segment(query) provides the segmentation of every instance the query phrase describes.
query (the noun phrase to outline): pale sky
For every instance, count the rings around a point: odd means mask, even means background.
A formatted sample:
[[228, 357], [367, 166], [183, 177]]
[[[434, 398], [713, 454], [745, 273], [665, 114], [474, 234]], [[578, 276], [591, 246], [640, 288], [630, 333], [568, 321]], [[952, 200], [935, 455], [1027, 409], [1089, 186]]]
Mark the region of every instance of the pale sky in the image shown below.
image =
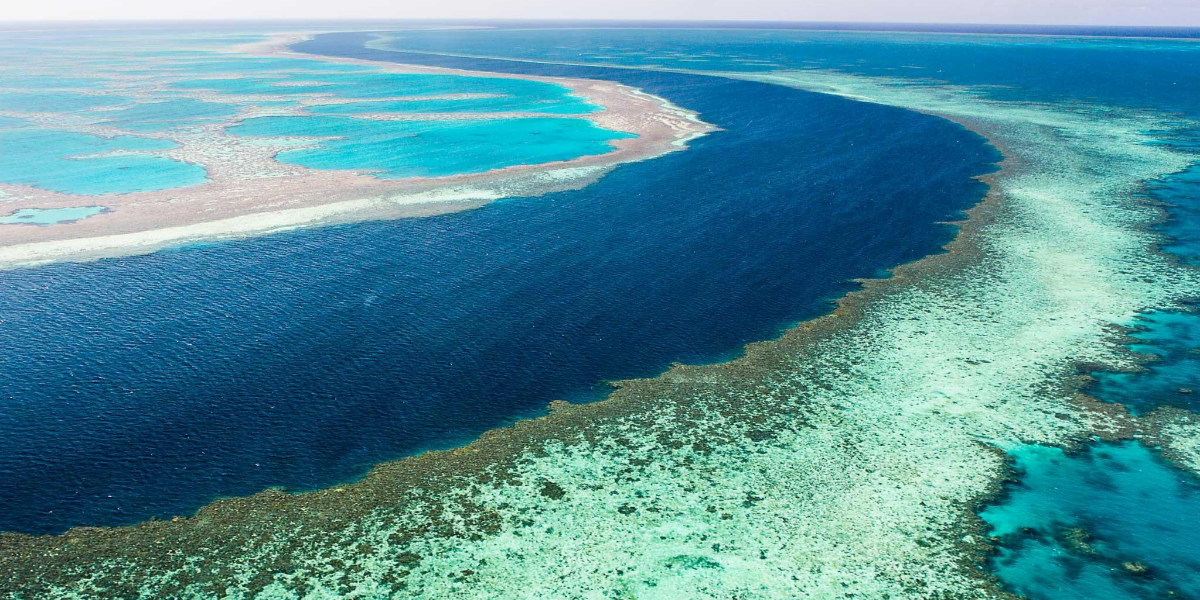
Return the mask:
[[881, 22], [1200, 26], [1200, 0], [589, 0], [373, 0], [0, 0], [0, 22], [33, 20], [320, 19], [543, 19], [609, 19], [855, 21]]

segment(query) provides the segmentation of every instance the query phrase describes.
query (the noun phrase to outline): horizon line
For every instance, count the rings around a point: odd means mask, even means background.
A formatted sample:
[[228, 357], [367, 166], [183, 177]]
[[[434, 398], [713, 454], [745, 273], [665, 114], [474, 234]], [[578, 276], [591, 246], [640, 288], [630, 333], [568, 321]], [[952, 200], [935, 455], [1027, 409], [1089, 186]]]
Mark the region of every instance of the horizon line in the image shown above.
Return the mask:
[[291, 24], [396, 23], [478, 23], [597, 24], [601, 23], [624, 24], [654, 24], [707, 25], [720, 24], [753, 25], [923, 27], [1030, 28], [1056, 28], [1075, 29], [1200, 31], [1200, 25], [1116, 25], [1112, 24], [987, 22], [931, 21], [811, 20], [778, 20], [729, 18], [693, 19], [586, 18], [535, 18], [495, 17], [470, 18], [456, 17], [290, 17], [268, 18], [238, 17], [218, 18], [186, 18], [24, 19], [0, 20], [0, 27], [15, 25], [146, 24], [161, 24], [166, 25], [212, 23], [264, 24], [277, 23]]

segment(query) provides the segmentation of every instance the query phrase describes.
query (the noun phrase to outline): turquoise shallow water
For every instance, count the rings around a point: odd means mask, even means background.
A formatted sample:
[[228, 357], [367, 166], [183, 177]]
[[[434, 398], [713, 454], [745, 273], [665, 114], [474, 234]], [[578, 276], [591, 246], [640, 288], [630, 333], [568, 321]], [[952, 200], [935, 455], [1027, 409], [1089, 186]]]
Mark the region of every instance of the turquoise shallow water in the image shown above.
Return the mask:
[[1170, 406], [1192, 410], [1200, 409], [1200, 347], [1200, 315], [1193, 313], [1169, 312], [1156, 312], [1139, 317], [1133, 325], [1138, 329], [1130, 335], [1139, 341], [1130, 346], [1130, 350], [1148, 356], [1151, 360], [1144, 365], [1147, 370], [1130, 373], [1093, 373], [1096, 381], [1090, 392], [1102, 400], [1123, 403], [1136, 413], [1144, 413], [1161, 406]]
[[[1163, 405], [1200, 411], [1200, 313], [1177, 311], [1173, 312], [1156, 312], [1138, 317], [1134, 322], [1124, 324], [1136, 329], [1132, 335], [1137, 341], [1129, 347], [1131, 351], [1146, 355], [1150, 359], [1143, 370], [1131, 373], [1092, 372], [1096, 382], [1089, 391], [1101, 400], [1124, 404], [1136, 413], [1145, 413]], [[1168, 237], [1161, 250], [1192, 266], [1200, 266], [1200, 164], [1150, 184], [1146, 196], [1167, 208], [1167, 219], [1157, 229]], [[1200, 144], [1193, 136], [1172, 140], [1173, 146], [1200, 154]]]
[[102, 213], [106, 209], [101, 206], [84, 206], [82, 207], [75, 207], [48, 209], [20, 209], [9, 215], [0, 216], [0, 224], [15, 224], [48, 225], [76, 221]]
[[[73, 92], [60, 91], [54, 92], [0, 91], [0, 110], [37, 113], [46, 112], [58, 112], [67, 113], [81, 111], [93, 108], [118, 105], [128, 102], [127, 98], [116, 96], [93, 95]], [[4, 84], [4, 80], [0, 78], [0, 85]]]
[[[184, 51], [178, 52], [139, 52], [139, 56], [183, 59], [172, 62], [172, 66], [181, 68], [187, 72], [198, 75], [209, 74], [247, 74], [297, 70], [340, 73], [345, 72], [358, 72], [371, 71], [370, 67], [348, 64], [330, 63], [317, 60], [251, 57], [242, 56], [228, 57], [214, 56], [210, 54]], [[214, 42], [222, 46], [229, 43], [228, 39], [218, 39]], [[261, 36], [255, 36], [251, 41], [261, 40]]]
[[1188, 170], [1173, 176], [1155, 186], [1152, 192], [1153, 197], [1169, 205], [1169, 215], [1161, 230], [1172, 239], [1162, 249], [1179, 257], [1190, 264], [1200, 266], [1200, 201], [1195, 190], [1200, 189], [1200, 164]]
[[157, 102], [136, 104], [124, 109], [102, 113], [106, 119], [105, 124], [131, 131], [148, 132], [166, 130], [191, 123], [193, 119], [207, 117], [226, 117], [238, 113], [237, 107], [231, 104], [207, 102], [189, 98], [178, 98]]
[[105, 138], [82, 134], [36, 128], [0, 129], [0, 182], [33, 186], [48, 190], [71, 194], [96, 195], [158, 190], [199, 184], [206, 180], [206, 171], [201, 167], [159, 156], [143, 154], [118, 154], [102, 156], [87, 156], [102, 153], [124, 151], [133, 152], [169, 149], [175, 146], [173, 142], [129, 136]]
[[[281, 77], [277, 72], [235, 79], [200, 79], [176, 82], [174, 88], [193, 90], [212, 90], [227, 94], [258, 95], [323, 95], [346, 99], [369, 99], [413, 96], [413, 101], [342, 105], [347, 108], [324, 107], [313, 112], [474, 112], [533, 111], [554, 114], [585, 114], [598, 108], [571, 94], [569, 89], [555, 84], [527, 80], [447, 75], [385, 73], [376, 71], [339, 73], [293, 72]], [[485, 94], [499, 97], [480, 98], [444, 99], [437, 98], [421, 100], [421, 96], [439, 96], [461, 94]]]
[[551, 114], [584, 114], [595, 111], [596, 107], [577, 102], [558, 102], [550, 100], [533, 100], [517, 97], [506, 96], [495, 98], [446, 99], [373, 102], [362, 102], [317, 106], [311, 107], [310, 112], [321, 114], [353, 114], [390, 112], [401, 113], [435, 112], [440, 113], [495, 112], [531, 112]]
[[229, 130], [232, 134], [244, 136], [335, 136], [340, 139], [321, 141], [317, 148], [286, 151], [277, 156], [278, 160], [316, 169], [343, 169], [376, 170], [380, 177], [395, 178], [418, 176], [429, 177], [481, 172], [515, 165], [544, 163], [609, 152], [612, 148], [610, 141], [634, 136], [602, 129], [586, 120], [573, 118], [531, 118], [443, 121], [373, 121], [343, 117], [267, 117], [249, 120]]
[[[98, 195], [188, 187], [206, 180], [204, 164], [189, 164], [150, 154], [80, 157], [91, 153], [168, 149], [162, 138], [184, 140], [181, 129], [213, 139], [188, 138], [194, 143], [220, 148], [222, 124], [238, 135], [329, 135], [345, 138], [322, 142], [318, 148], [285, 152], [279, 159], [315, 168], [372, 170], [388, 178], [474, 173], [513, 165], [565, 160], [610, 151], [610, 141], [628, 136], [604, 131], [589, 122], [567, 119], [543, 119], [403, 124], [348, 118], [359, 113], [491, 113], [514, 112], [554, 115], [580, 115], [600, 110], [562, 85], [524, 79], [436, 74], [395, 74], [368, 66], [289, 58], [262, 58], [219, 51], [251, 37], [191, 31], [179, 37], [151, 32], [142, 34], [87, 32], [67, 47], [50, 32], [18, 32], [0, 41], [0, 110], [11, 113], [0, 118], [0, 183], [21, 184], [64, 193]], [[290, 117], [259, 119], [241, 125], [239, 115], [256, 107], [289, 111]], [[131, 134], [106, 140], [91, 135], [93, 124]], [[41, 115], [39, 128], [19, 118], [34, 113]], [[200, 125], [218, 125], [205, 130], [193, 129]]]
[[1000, 538], [1000, 549], [991, 566], [1012, 590], [1035, 600], [1099, 600], [1200, 597], [1200, 557], [1195, 548], [1200, 535], [1200, 480], [1167, 464], [1143, 445], [1131, 442], [1119, 444], [1099, 444], [1072, 455], [1055, 448], [1032, 446], [1011, 451], [1020, 482], [1008, 488], [1004, 501], [981, 512], [993, 535]]

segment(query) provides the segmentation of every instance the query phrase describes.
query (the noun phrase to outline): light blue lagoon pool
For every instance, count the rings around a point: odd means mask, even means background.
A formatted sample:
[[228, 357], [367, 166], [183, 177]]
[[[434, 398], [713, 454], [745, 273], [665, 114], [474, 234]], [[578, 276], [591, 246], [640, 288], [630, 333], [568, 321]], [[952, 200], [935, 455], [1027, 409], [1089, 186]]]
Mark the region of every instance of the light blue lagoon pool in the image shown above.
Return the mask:
[[[467, 174], [518, 165], [567, 160], [611, 151], [610, 142], [630, 135], [603, 129], [586, 120], [556, 117], [585, 115], [602, 109], [560, 84], [529, 79], [433, 73], [398, 73], [371, 66], [300, 58], [265, 57], [225, 52], [241, 38], [195, 35], [184, 40], [141, 35], [134, 44], [126, 37], [94, 32], [67, 49], [37, 32], [24, 32], [0, 41], [0, 184], [24, 185], [66, 194], [94, 196], [183, 188], [206, 182], [210, 173], [227, 172], [210, 163], [255, 143], [228, 137], [338, 137], [308, 148], [287, 150], [277, 160], [318, 169], [355, 169], [386, 178]], [[475, 119], [455, 119], [405, 123], [351, 118], [365, 113], [476, 115]], [[520, 113], [547, 118], [511, 119], [500, 113]], [[157, 151], [179, 148], [172, 159]], [[478, 115], [490, 113], [498, 118], [481, 120]], [[288, 145], [279, 139], [259, 142]]]
[[[0, 129], [0, 183], [27, 185], [61, 193], [81, 195], [98, 195], [150, 191], [195, 185], [205, 182], [208, 175], [203, 167], [141, 152], [170, 149], [176, 146], [171, 141], [129, 136], [106, 138], [77, 133], [39, 128]], [[112, 152], [129, 152], [129, 154], [104, 154]]]
[[990, 534], [1003, 541], [993, 563], [998, 575], [1016, 592], [1035, 600], [1114, 600], [1136, 598], [1193, 598], [1200, 594], [1200, 560], [1195, 551], [1195, 541], [1200, 534], [1200, 480], [1160, 460], [1148, 447], [1132, 442], [1099, 445], [1072, 454], [1056, 448], [1029, 446], [1011, 452], [1020, 478], [1001, 501], [980, 513], [991, 528]]
[[237, 114], [237, 105], [204, 101], [188, 98], [176, 98], [162, 101], [136, 104], [124, 109], [103, 113], [108, 120], [104, 124], [130, 131], [145, 132], [160, 131], [194, 123], [197, 118], [227, 117]]
[[71, 207], [47, 209], [26, 208], [18, 210], [11, 214], [4, 216], [0, 216], [0, 225], [17, 225], [21, 224], [42, 226], [74, 222], [105, 212], [105, 207], [99, 206], [83, 206], [81, 207]]
[[[313, 112], [481, 112], [524, 111], [554, 114], [585, 114], [599, 109], [581, 98], [571, 95], [571, 89], [556, 84], [530, 80], [453, 75], [388, 73], [376, 71], [341, 73], [312, 73], [292, 71], [283, 76], [277, 73], [265, 74], [232, 79], [199, 79], [176, 82], [173, 87], [183, 90], [211, 90], [225, 94], [248, 95], [278, 95], [291, 96], [318, 95], [365, 100], [407, 97], [405, 101], [371, 104], [353, 104], [324, 107]], [[481, 98], [444, 98], [448, 95], [487, 95]]]
[[376, 171], [380, 178], [431, 177], [475, 173], [517, 165], [546, 163], [605, 153], [613, 149], [610, 142], [635, 136], [603, 129], [584, 119], [547, 117], [479, 120], [377, 121], [345, 117], [265, 117], [248, 120], [228, 132], [242, 136], [292, 136], [337, 138], [318, 142], [317, 147], [285, 151], [276, 156], [278, 160], [314, 169], [347, 169]]

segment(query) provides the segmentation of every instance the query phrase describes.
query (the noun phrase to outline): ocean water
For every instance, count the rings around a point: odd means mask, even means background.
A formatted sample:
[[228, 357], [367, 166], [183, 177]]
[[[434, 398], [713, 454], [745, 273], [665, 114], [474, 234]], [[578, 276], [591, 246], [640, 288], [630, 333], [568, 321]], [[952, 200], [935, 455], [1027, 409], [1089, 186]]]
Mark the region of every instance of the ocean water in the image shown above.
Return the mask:
[[[401, 32], [364, 50], [365, 34], [332, 34], [302, 45], [310, 52], [509, 72], [594, 77], [632, 84], [694, 109], [724, 130], [695, 142], [691, 151], [620, 168], [586, 190], [499, 202], [479, 210], [436, 218], [304, 231], [244, 242], [187, 248], [145, 257], [0, 274], [0, 347], [22, 347], [1, 369], [0, 475], [12, 485], [0, 488], [0, 528], [49, 533], [76, 524], [112, 524], [188, 512], [214, 496], [247, 494], [272, 484], [303, 490], [350, 479], [375, 462], [425, 448], [451, 446], [514, 418], [534, 414], [551, 399], [589, 400], [604, 394], [606, 379], [653, 374], [670, 362], [725, 360], [741, 345], [827, 308], [827, 301], [852, 288], [846, 278], [886, 273], [887, 267], [935, 250], [953, 231], [937, 224], [978, 199], [983, 189], [969, 177], [987, 171], [997, 156], [968, 132], [935, 118], [762, 84], [644, 68], [752, 73], [823, 68], [863, 76], [959, 88], [994, 99], [1152, 109], [1200, 118], [1195, 42], [1166, 40], [774, 31], [507, 31]], [[998, 539], [999, 553], [990, 566], [1008, 588], [1033, 598], [1146, 598], [1197, 595], [1196, 481], [1143, 446], [1099, 444], [1074, 455], [1035, 446], [1012, 451], [1020, 481], [982, 513]], [[1161, 357], [1139, 374], [1097, 374], [1096, 395], [1144, 411], [1163, 405], [1192, 407], [1197, 322], [1188, 312], [1142, 315], [1133, 350]], [[204, 81], [197, 88], [229, 94], [334, 94], [344, 98], [387, 98], [391, 84], [354, 70], [288, 74], [286, 87], [271, 60], [244, 65], [262, 78]], [[1197, 180], [1192, 170], [1155, 183], [1148, 193], [1169, 203], [1166, 250], [1195, 259]], [[380, 106], [403, 112], [407, 100], [318, 106], [313, 112], [373, 112]], [[636, 70], [442, 56], [428, 52], [641, 67]], [[195, 58], [188, 75], [242, 68], [224, 61]], [[510, 99], [469, 98], [480, 106], [518, 106], [521, 93]], [[571, 98], [534, 98], [534, 104], [571, 111]], [[426, 100], [434, 108], [459, 106], [460, 100]], [[323, 147], [320, 161], [346, 159]]]
[[69, 194], [98, 195], [156, 190], [195, 185], [206, 181], [207, 174], [203, 167], [145, 153], [175, 147], [174, 143], [164, 140], [126, 136], [106, 138], [84, 134], [40, 128], [0, 129], [0, 183], [21, 184]]
[[[1072, 107], [1086, 101], [1099, 116], [1107, 111], [1153, 109], [1185, 119], [1200, 119], [1200, 81], [1186, 74], [1200, 70], [1200, 48], [1191, 41], [970, 35], [915, 35], [904, 33], [838, 33], [799, 31], [539, 31], [465, 31], [442, 35], [404, 31], [370, 43], [363, 56], [390, 49], [395, 60], [447, 66], [476, 66], [525, 72], [557, 72], [561, 65], [496, 61], [485, 57], [720, 73], [773, 74], [819, 68], [868, 78], [883, 78], [897, 85], [933, 85], [998, 101], [1033, 102]], [[1101, 446], [1069, 458], [1050, 448], [1026, 448], [1013, 454], [1022, 470], [1019, 487], [993, 504], [983, 515], [997, 527], [1000, 556], [990, 566], [1008, 588], [1032, 598], [1143, 598], [1197, 595], [1195, 575], [1200, 552], [1195, 542], [1195, 481], [1143, 447]], [[1139, 327], [1131, 350], [1158, 357], [1139, 373], [1097, 373], [1092, 393], [1104, 400], [1124, 403], [1137, 413], [1164, 406], [1196, 409], [1195, 391], [1200, 388], [1200, 318], [1192, 312], [1150, 313], [1127, 325]], [[1148, 184], [1147, 195], [1163, 205], [1169, 216], [1160, 229], [1166, 237], [1163, 249], [1193, 263], [1200, 252], [1200, 181], [1194, 168]], [[1064, 532], [1074, 528], [1096, 538], [1096, 552], [1064, 547]], [[1183, 152], [1196, 152], [1195, 141], [1172, 133], [1161, 141]], [[1145, 572], [1123, 566], [1128, 561], [1150, 565]]]
[[0, 224], [16, 224], [47, 225], [77, 221], [104, 212], [104, 207], [98, 206], [85, 206], [83, 207], [76, 207], [49, 209], [20, 209], [8, 215], [0, 216]]
[[1200, 187], [1200, 165], [1176, 175], [1156, 187], [1153, 193], [1154, 198], [1169, 204], [1169, 218], [1160, 228], [1171, 240], [1163, 246], [1163, 250], [1179, 257], [1191, 265], [1200, 266], [1200, 202], [1196, 198], [1195, 190]]
[[413, 121], [377, 121], [335, 116], [267, 117], [248, 120], [228, 130], [233, 135], [267, 137], [275, 136], [326, 137], [337, 138], [319, 142], [318, 147], [284, 151], [276, 156], [277, 160], [315, 169], [371, 170], [380, 178], [431, 177], [482, 172], [517, 165], [538, 164], [572, 159], [581, 156], [603, 154], [612, 150], [611, 141], [637, 136], [603, 129], [584, 119], [566, 118], [518, 118], [512, 119]]
[[992, 562], [997, 575], [1014, 591], [1033, 600], [1083, 600], [1189, 598], [1200, 596], [1200, 556], [1195, 543], [1200, 534], [1200, 479], [1168, 465], [1145, 446], [1132, 442], [1119, 444], [1099, 444], [1070, 455], [1059, 449], [1035, 446], [1023, 447], [1011, 452], [1020, 483], [1008, 487], [1003, 501], [981, 512], [993, 535], [1000, 538], [1000, 549]]
[[1138, 329], [1130, 335], [1138, 340], [1130, 349], [1151, 359], [1144, 366], [1146, 370], [1130, 373], [1097, 372], [1092, 374], [1097, 380], [1088, 391], [1101, 400], [1124, 404], [1136, 413], [1145, 413], [1161, 406], [1170, 406], [1195, 411], [1200, 408], [1200, 315], [1191, 312], [1155, 312], [1140, 317], [1132, 324]]
[[[944, 224], [981, 199], [985, 186], [972, 177], [991, 171], [999, 155], [972, 132], [934, 117], [771, 85], [692, 75], [569, 67], [559, 73], [622, 81], [700, 112], [723, 130], [693, 142], [690, 150], [620, 167], [584, 190], [500, 201], [477, 210], [431, 218], [330, 227], [128, 258], [0, 273], [0, 348], [20, 347], [0, 368], [0, 504], [0, 528], [43, 533], [83, 524], [110, 525], [191, 512], [214, 497], [250, 494], [272, 485], [305, 490], [358, 477], [373, 463], [429, 448], [457, 445], [488, 429], [541, 411], [551, 399], [594, 400], [606, 392], [608, 380], [656, 374], [674, 361], [701, 362], [728, 359], [746, 342], [768, 338], [792, 323], [822, 313], [860, 277], [885, 273], [888, 268], [938, 250], [955, 232]], [[353, 49], [353, 36], [330, 39], [327, 50]]]
[[905, 32], [827, 31], [772, 29], [515, 29], [390, 32], [371, 46], [395, 50], [637, 67], [652, 67], [719, 72], [764, 73], [789, 70], [830, 69], [851, 74], [968, 86], [993, 98], [1021, 101], [1086, 102], [1181, 112], [1195, 116], [1200, 110], [1200, 83], [1191, 74], [1200, 69], [1200, 46], [1188, 39], [1071, 37], [1014, 34], [996, 35], [965, 33], [917, 34]]

